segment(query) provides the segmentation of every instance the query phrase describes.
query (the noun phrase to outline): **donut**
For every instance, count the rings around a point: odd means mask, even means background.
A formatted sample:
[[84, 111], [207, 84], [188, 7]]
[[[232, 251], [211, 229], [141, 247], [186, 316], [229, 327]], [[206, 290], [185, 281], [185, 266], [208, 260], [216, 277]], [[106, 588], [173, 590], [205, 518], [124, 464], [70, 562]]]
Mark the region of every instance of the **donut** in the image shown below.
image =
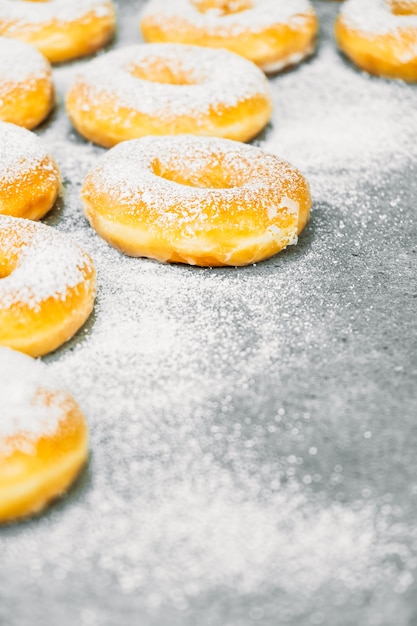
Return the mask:
[[254, 64], [225, 50], [211, 50], [201, 47], [176, 44], [142, 44], [118, 50], [102, 56], [89, 63], [78, 77], [66, 96], [67, 111], [75, 128], [86, 138], [103, 146], [110, 147], [122, 141], [149, 135], [165, 135], [192, 134], [224, 137], [245, 141], [253, 137], [264, 127], [271, 117], [272, 107], [269, 87], [265, 76]]
[[319, 23], [309, 0], [150, 0], [141, 16], [140, 29], [144, 40], [150, 42], [171, 42], [187, 44], [194, 44], [215, 48], [225, 48], [251, 60], [267, 73], [275, 72], [296, 64], [313, 53]]
[[335, 24], [335, 37], [341, 51], [355, 64], [361, 69], [378, 76], [412, 82], [417, 81], [417, 0], [347, 0], [343, 5]]
[[54, 204], [60, 189], [60, 172], [53, 158], [48, 153], [40, 139], [30, 131], [10, 123], [0, 122], [0, 215], [10, 215], [35, 220], [40, 219], [51, 209]]
[[309, 187], [304, 177], [293, 167], [272, 154], [268, 154], [256, 147], [226, 139], [192, 136], [162, 137], [147, 137], [122, 143], [105, 154], [85, 179], [81, 193], [84, 212], [94, 229], [109, 243], [128, 255], [147, 257], [164, 262], [175, 262], [202, 266], [247, 265], [270, 257], [297, 240], [309, 217], [311, 202]]
[[29, 129], [36, 127], [42, 122], [52, 109], [54, 102], [54, 90], [52, 81], [50, 64], [34, 47], [21, 41], [0, 37], [0, 120], [13, 123]]
[[51, 376], [46, 365], [21, 353], [5, 348], [0, 348], [0, 388], [1, 408], [0, 431], [0, 523], [9, 522], [39, 512], [50, 501], [59, 496], [72, 484], [88, 457], [88, 432], [84, 416], [74, 399]]
[[41, 223], [7, 216], [0, 216], [0, 346], [6, 346], [26, 353], [32, 356], [43, 355], [55, 349], [73, 336], [86, 320], [92, 311], [96, 287], [94, 266], [89, 256], [75, 243], [65, 235], [52, 228]]
[[115, 28], [115, 10], [111, 0], [2, 0], [0, 4], [0, 35], [25, 41], [32, 44], [45, 55], [50, 62], [55, 63], [63, 62], [89, 55], [104, 46], [112, 38]]

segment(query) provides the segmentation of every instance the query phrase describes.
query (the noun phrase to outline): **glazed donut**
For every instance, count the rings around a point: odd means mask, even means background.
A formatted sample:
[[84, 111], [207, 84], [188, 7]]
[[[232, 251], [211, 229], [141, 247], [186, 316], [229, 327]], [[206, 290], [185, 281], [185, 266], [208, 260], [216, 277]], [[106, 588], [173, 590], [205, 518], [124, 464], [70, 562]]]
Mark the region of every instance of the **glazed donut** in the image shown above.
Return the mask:
[[95, 269], [89, 256], [66, 236], [50, 227], [40, 223], [7, 216], [0, 216], [0, 345], [12, 348], [34, 356], [43, 355], [55, 349], [73, 336], [86, 320], [92, 311], [95, 295]]
[[215, 48], [225, 48], [251, 60], [267, 73], [275, 72], [296, 64], [306, 57], [313, 53], [319, 23], [309, 0], [150, 0], [142, 15], [140, 27], [144, 40], [151, 42], [170, 42], [199, 45]]
[[36, 220], [44, 216], [53, 206], [60, 188], [60, 173], [54, 159], [48, 154], [41, 141], [36, 135], [25, 129], [9, 123], [0, 122], [0, 214]]
[[96, 59], [87, 65], [67, 95], [67, 111], [75, 127], [84, 137], [103, 146], [110, 147], [124, 140], [150, 135], [161, 135], [192, 134], [225, 137], [245, 141], [255, 136], [269, 121], [272, 111], [270, 93], [266, 78], [255, 65], [225, 50], [211, 50], [200, 47], [175, 44], [142, 44], [115, 51]]
[[33, 47], [21, 41], [0, 37], [0, 120], [13, 123], [30, 129], [35, 127], [41, 123], [49, 113], [54, 103], [54, 92], [49, 62]]
[[303, 176], [288, 163], [255, 147], [225, 139], [188, 136], [168, 137], [148, 137], [123, 143], [106, 153], [86, 178], [81, 191], [84, 211], [93, 228], [108, 242], [128, 255], [149, 257], [164, 262], [177, 262], [203, 266], [245, 265], [265, 259], [297, 241], [297, 236], [308, 220], [311, 204], [309, 187]]
[[335, 23], [335, 36], [339, 47], [346, 56], [361, 69], [373, 74], [387, 78], [400, 79], [411, 82], [417, 81], [417, 0], [346, 0]]
[[111, 0], [47, 0], [1, 0], [0, 5], [0, 34], [7, 37], [20, 39], [32, 44], [37, 48], [53, 63], [63, 62], [88, 55], [101, 48], [112, 38], [115, 28], [115, 10]]
[[21, 353], [0, 347], [0, 388], [1, 408], [0, 431], [0, 523], [8, 522], [39, 512], [51, 500], [62, 494], [74, 480], [88, 457], [88, 435], [86, 422], [75, 400], [52, 379], [45, 365]]

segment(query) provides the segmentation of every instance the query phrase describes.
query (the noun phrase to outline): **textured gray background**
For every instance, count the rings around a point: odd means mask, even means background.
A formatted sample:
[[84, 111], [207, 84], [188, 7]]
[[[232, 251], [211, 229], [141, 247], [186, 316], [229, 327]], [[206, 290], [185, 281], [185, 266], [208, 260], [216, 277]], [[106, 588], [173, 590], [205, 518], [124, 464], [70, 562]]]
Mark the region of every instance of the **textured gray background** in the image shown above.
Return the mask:
[[[276, 106], [273, 121], [255, 143], [284, 156], [300, 167], [311, 183], [314, 202], [312, 218], [298, 245], [253, 268], [205, 270], [125, 258], [98, 238], [81, 215], [79, 191], [84, 175], [103, 151], [77, 137], [64, 113], [63, 99], [78, 63], [54, 69], [59, 101], [55, 112], [39, 131], [56, 157], [63, 174], [66, 195], [45, 221], [73, 236], [92, 254], [98, 268], [99, 292], [93, 317], [69, 344], [45, 359], [78, 399], [88, 419], [91, 435], [91, 463], [69, 494], [38, 518], [3, 528], [0, 535], [0, 623], [5, 626], [141, 624], [159, 626], [345, 625], [417, 626], [417, 542], [416, 307], [417, 87], [364, 76], [335, 51], [331, 26], [340, 4], [316, 1], [322, 29], [316, 56], [300, 67], [270, 80]], [[141, 3], [119, 2], [119, 33], [116, 46], [138, 41], [137, 16]]]

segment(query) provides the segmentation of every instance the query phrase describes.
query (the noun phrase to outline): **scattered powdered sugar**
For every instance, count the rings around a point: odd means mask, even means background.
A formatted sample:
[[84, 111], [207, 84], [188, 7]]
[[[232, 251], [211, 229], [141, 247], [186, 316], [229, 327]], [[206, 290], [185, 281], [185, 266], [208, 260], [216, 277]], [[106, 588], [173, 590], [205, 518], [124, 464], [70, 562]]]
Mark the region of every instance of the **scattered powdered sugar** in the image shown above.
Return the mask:
[[49, 0], [41, 2], [36, 2], [16, 0], [3, 0], [0, 4], [0, 19], [4, 22], [10, 21], [12, 24], [8, 30], [9, 34], [13, 32], [13, 25], [15, 24], [17, 28], [29, 24], [40, 25], [45, 22], [49, 22], [55, 20], [63, 22], [79, 20], [92, 11], [97, 17], [109, 15], [113, 13], [113, 6], [111, 0]]
[[[177, 24], [189, 24], [200, 29], [209, 35], [229, 37], [238, 36], [248, 31], [255, 33], [276, 24], [290, 23], [302, 27], [307, 15], [308, 19], [313, 13], [312, 4], [307, 0], [251, 0], [249, 9], [224, 14], [221, 10], [214, 8], [204, 11], [199, 9], [199, 2], [191, 0], [151, 0], [145, 7], [141, 17], [142, 20], [146, 20], [148, 24], [157, 24], [162, 30], [175, 28]], [[178, 20], [174, 27], [169, 20]]]
[[52, 298], [64, 300], [69, 290], [85, 280], [85, 270], [91, 263], [87, 254], [69, 237], [44, 224], [7, 216], [0, 216], [0, 253], [5, 259], [17, 258], [17, 262], [11, 273], [0, 280], [0, 310], [6, 310], [16, 303], [22, 303], [33, 309], [37, 309], [42, 301]]
[[[220, 107], [234, 107], [240, 102], [259, 96], [270, 97], [268, 84], [263, 72], [250, 62], [228, 51], [175, 44], [147, 44], [128, 47], [103, 55], [84, 66], [82, 71], [75, 82], [74, 89], [81, 85], [87, 86], [88, 96], [85, 102], [83, 95], [79, 106], [88, 109], [92, 104], [100, 109], [100, 99], [107, 94], [115, 98], [114, 109], [117, 117], [117, 107], [128, 106], [143, 114], [160, 117], [164, 120], [174, 119], [182, 115], [196, 115], [205, 114]], [[163, 65], [170, 69], [174, 75], [179, 72], [188, 76], [193, 84], [172, 84], [155, 82], [132, 75], [135, 68], [146, 70], [155, 64]]]
[[[0, 37], [0, 99], [2, 94], [3, 83], [23, 83], [23, 87], [32, 80], [38, 80], [48, 78], [50, 74], [50, 65], [43, 55], [34, 47], [24, 42], [4, 37]], [[22, 84], [18, 86], [22, 89]]]
[[[16, 351], [0, 347], [0, 457], [6, 455], [16, 448], [27, 450], [29, 446], [43, 436], [53, 434], [57, 430], [60, 420], [64, 417], [66, 408], [65, 401], [66, 394], [64, 394], [48, 369], [42, 362]], [[49, 395], [46, 401], [45, 392]]]
[[[33, 133], [26, 129], [10, 123], [0, 122], [0, 178], [3, 184], [13, 182], [23, 176], [35, 167], [39, 166], [49, 155], [44, 143]], [[52, 165], [45, 164], [45, 169], [50, 168], [55, 176], [55, 171]]]
[[[390, 9], [389, 3], [382, 0], [346, 0], [342, 6], [340, 14], [344, 23], [353, 28], [360, 30], [362, 35], [367, 36], [372, 39], [378, 35], [388, 34], [397, 36], [402, 39], [403, 45], [414, 49], [417, 56], [417, 15], [394, 15]], [[414, 37], [410, 37], [409, 32], [406, 37], [403, 32], [411, 29], [415, 31]]]

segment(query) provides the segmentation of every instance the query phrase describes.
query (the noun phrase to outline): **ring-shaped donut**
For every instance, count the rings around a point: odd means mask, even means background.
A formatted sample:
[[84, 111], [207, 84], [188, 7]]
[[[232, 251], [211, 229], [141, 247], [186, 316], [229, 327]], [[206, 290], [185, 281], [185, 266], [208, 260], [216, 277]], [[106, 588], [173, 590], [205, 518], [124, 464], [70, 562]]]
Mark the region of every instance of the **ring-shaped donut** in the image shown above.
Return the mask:
[[54, 90], [52, 81], [50, 64], [42, 54], [32, 46], [20, 41], [7, 38], [0, 36], [0, 120], [13, 123], [30, 129], [39, 125], [49, 113], [54, 103]]
[[85, 419], [79, 407], [71, 395], [62, 389], [61, 385], [53, 380], [46, 365], [21, 353], [0, 347], [0, 388], [1, 408], [0, 431], [0, 523], [12, 521], [39, 512], [51, 500], [61, 495], [74, 480], [88, 457], [88, 433]]
[[61, 182], [59, 170], [52, 156], [48, 153], [41, 140], [34, 133], [15, 125], [0, 121], [0, 214], [36, 220], [41, 218], [52, 208], [59, 192]]
[[7, 37], [20, 39], [32, 44], [42, 52], [49, 61], [53, 63], [63, 62], [88, 55], [101, 48], [110, 40], [114, 33], [115, 27], [115, 9], [111, 0], [39, 0], [35, 1], [23, 0], [1, 0], [0, 5], [0, 34]]
[[300, 172], [286, 162], [255, 147], [230, 140], [191, 136], [175, 137], [149, 137], [122, 143], [105, 154], [87, 177], [82, 188], [82, 198], [85, 214], [96, 231], [112, 245], [129, 255], [149, 257], [164, 262], [177, 262], [203, 266], [244, 265], [257, 262], [275, 254], [287, 246], [296, 242], [309, 217], [311, 200], [308, 184]]
[[417, 81], [417, 2], [413, 0], [347, 0], [343, 5], [335, 24], [335, 36], [339, 47], [350, 60], [360, 68], [372, 74], [387, 78], [400, 79], [411, 82]]
[[12, 348], [34, 356], [43, 355], [55, 349], [72, 337], [84, 323], [92, 311], [96, 291], [95, 270], [91, 259], [80, 247], [69, 238], [55, 229], [38, 222], [5, 216], [0, 216], [0, 345]]
[[150, 42], [170, 42], [199, 45], [215, 48], [225, 48], [253, 61], [267, 73], [275, 72], [296, 64], [313, 53], [319, 23], [309, 0], [150, 0], [141, 17], [140, 27], [144, 40]]
[[271, 117], [272, 107], [268, 83], [262, 72], [252, 63], [225, 50], [212, 50], [201, 47], [176, 44], [143, 44], [114, 51], [96, 59], [85, 66], [67, 95], [67, 111], [75, 127], [84, 137], [103, 146], [110, 147], [124, 140], [150, 135], [192, 134], [225, 137], [245, 141], [253, 137], [264, 127]]

